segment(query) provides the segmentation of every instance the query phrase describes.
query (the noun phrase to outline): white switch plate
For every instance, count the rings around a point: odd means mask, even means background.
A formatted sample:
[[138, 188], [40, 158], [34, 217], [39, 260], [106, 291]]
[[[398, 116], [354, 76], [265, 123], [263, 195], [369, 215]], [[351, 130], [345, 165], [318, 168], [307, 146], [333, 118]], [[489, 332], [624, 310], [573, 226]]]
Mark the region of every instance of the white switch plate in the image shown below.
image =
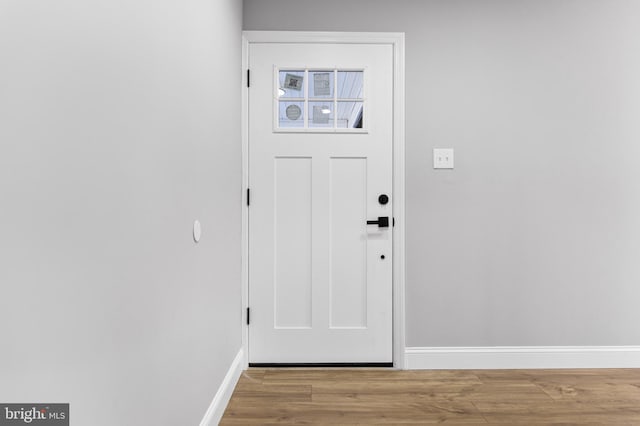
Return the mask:
[[441, 149], [433, 148], [433, 165], [434, 169], [454, 169], [454, 149]]

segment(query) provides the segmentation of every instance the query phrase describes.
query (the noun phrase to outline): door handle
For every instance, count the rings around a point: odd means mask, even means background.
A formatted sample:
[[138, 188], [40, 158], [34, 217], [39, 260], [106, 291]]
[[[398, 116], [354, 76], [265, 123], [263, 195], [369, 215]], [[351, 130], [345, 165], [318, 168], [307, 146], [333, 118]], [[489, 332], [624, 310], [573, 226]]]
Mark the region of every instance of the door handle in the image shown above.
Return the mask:
[[378, 225], [379, 228], [388, 228], [389, 226], [389, 217], [378, 217], [378, 219], [376, 220], [367, 220], [367, 224], [370, 225]]

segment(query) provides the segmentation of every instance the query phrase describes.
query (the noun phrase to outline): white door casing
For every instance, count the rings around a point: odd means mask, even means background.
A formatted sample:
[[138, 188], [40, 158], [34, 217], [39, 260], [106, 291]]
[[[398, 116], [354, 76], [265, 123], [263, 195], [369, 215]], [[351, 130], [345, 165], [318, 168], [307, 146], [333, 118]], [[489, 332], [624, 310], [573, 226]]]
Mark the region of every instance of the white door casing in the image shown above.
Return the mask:
[[[298, 363], [391, 362], [393, 358], [393, 257], [398, 251], [394, 244], [393, 215], [398, 211], [394, 198], [394, 95], [394, 45], [381, 43], [324, 43], [250, 43], [248, 50], [248, 65], [251, 70], [251, 85], [248, 96], [247, 175], [251, 196], [247, 225], [248, 233], [248, 304], [251, 309], [251, 323], [248, 330], [249, 363]], [[332, 75], [339, 90], [336, 70], [362, 70], [364, 77], [364, 128], [351, 130], [279, 129], [279, 105], [280, 70], [303, 70], [305, 84], [309, 84], [312, 70], [323, 70]], [[365, 223], [380, 216], [389, 218], [390, 225], [387, 229]], [[310, 102], [308, 109], [301, 103], [306, 127], [314, 120]], [[383, 206], [377, 198], [386, 193], [391, 201]]]

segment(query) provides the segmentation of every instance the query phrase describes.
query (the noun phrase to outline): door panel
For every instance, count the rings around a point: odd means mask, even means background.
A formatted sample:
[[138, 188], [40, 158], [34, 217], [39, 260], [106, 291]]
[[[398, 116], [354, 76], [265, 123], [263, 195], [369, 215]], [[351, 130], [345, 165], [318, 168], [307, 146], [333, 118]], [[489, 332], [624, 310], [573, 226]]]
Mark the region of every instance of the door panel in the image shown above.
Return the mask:
[[311, 158], [280, 157], [275, 159], [274, 170], [275, 177], [274, 188], [274, 272], [274, 312], [276, 328], [311, 327], [312, 303], [311, 289], [312, 285], [311, 273], [312, 263], [311, 254], [312, 240], [312, 203]]
[[[251, 205], [249, 209], [249, 305], [252, 313], [249, 331], [249, 361], [255, 363], [392, 362], [392, 227], [380, 228], [365, 222], [385, 215], [392, 223], [392, 106], [393, 58], [391, 45], [252, 43], [248, 49], [252, 83], [249, 92], [249, 185], [251, 189]], [[378, 195], [387, 194], [391, 201], [385, 205], [378, 203]]]
[[330, 202], [331, 206], [330, 223], [331, 232], [330, 247], [331, 256], [330, 263], [330, 328], [366, 327], [367, 323], [367, 230], [366, 226], [367, 202], [366, 204], [367, 192], [366, 158], [331, 158], [330, 163], [330, 179], [331, 185]]

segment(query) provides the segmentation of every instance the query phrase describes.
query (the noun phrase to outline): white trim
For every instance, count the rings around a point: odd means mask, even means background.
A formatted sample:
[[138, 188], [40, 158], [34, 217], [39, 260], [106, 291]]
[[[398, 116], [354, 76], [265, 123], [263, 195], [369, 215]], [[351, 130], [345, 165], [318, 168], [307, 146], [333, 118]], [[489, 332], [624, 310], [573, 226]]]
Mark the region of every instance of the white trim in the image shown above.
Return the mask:
[[400, 39], [404, 40], [404, 33], [376, 32], [316, 32], [294, 31], [243, 31], [243, 36], [248, 39], [249, 43], [339, 43], [346, 44], [350, 43], [355, 44], [396, 44]]
[[[248, 102], [249, 92], [246, 82], [250, 43], [322, 43], [389, 44], [393, 46], [394, 58], [393, 70], [394, 74], [393, 137], [394, 174], [393, 179], [394, 198], [393, 213], [395, 220], [393, 251], [393, 357], [394, 367], [401, 369], [405, 368], [405, 231], [405, 40], [404, 33], [364, 32], [308, 32], [286, 31], [243, 31], [242, 44], [242, 73], [243, 77], [242, 98], [242, 171], [243, 193], [245, 195], [248, 182]], [[243, 194], [242, 231], [242, 308], [249, 306], [248, 275], [248, 213], [245, 196]], [[248, 366], [249, 345], [245, 311], [243, 308], [242, 321], [243, 333], [242, 342], [245, 353], [245, 367]]]
[[220, 421], [231, 397], [238, 380], [243, 370], [244, 350], [240, 349], [230, 367], [217, 391], [200, 424], [200, 426], [208, 426], [217, 425]]
[[404, 352], [405, 346], [405, 274], [406, 270], [405, 255], [405, 234], [406, 230], [405, 223], [405, 53], [404, 32], [388, 36], [393, 39], [394, 53], [394, 120], [394, 142], [393, 146], [394, 166], [393, 186], [394, 191], [393, 214], [395, 221], [393, 247], [393, 353], [394, 367], [405, 370], [406, 366]]
[[518, 346], [516, 347], [412, 347], [406, 348], [406, 368], [411, 369], [529, 369], [586, 368], [640, 368], [640, 346], [536, 346], [532, 347]]
[[247, 191], [249, 180], [249, 166], [248, 128], [249, 124], [248, 111], [249, 106], [248, 101], [247, 73], [249, 58], [249, 40], [243, 33], [242, 40], [242, 74], [241, 103], [242, 110], [241, 115], [242, 161], [242, 192], [241, 259], [241, 278], [242, 284], [241, 295], [242, 311], [241, 315], [242, 327], [242, 348], [244, 353], [243, 366], [244, 369], [248, 368], [249, 343], [248, 338], [249, 332], [247, 322], [247, 308], [249, 305], [248, 291], [249, 287], [249, 264], [248, 260], [249, 250], [248, 218]]

